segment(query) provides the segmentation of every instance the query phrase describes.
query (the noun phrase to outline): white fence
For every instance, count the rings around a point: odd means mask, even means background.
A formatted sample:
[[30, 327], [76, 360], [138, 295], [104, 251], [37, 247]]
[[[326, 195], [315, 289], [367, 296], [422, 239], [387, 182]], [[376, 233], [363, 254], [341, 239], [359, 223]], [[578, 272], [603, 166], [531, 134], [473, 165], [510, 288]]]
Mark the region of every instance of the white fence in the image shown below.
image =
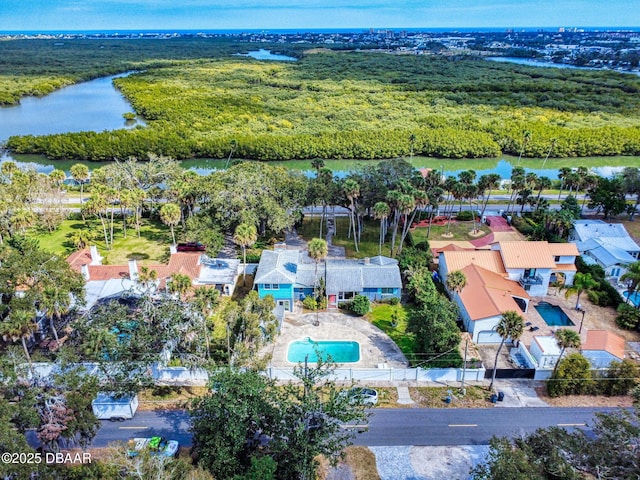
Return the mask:
[[[371, 369], [337, 368], [329, 378], [334, 381], [362, 381], [385, 382], [400, 382], [404, 381], [445, 383], [454, 382], [461, 382], [464, 376], [464, 381], [483, 381], [485, 374], [485, 369], [437, 369], [410, 368], [402, 369], [381, 369], [377, 368]], [[265, 373], [269, 378], [284, 381], [297, 381], [298, 379], [294, 374], [292, 369], [280, 368], [269, 366]]]
[[[446, 384], [452, 382], [461, 382], [464, 374], [464, 381], [483, 381], [485, 374], [485, 369], [434, 369], [412, 368], [401, 369], [383, 368], [362, 369], [350, 368], [337, 368], [329, 378], [334, 381], [385, 382], [430, 382]], [[206, 386], [209, 380], [209, 373], [203, 369], [191, 369], [183, 367], [163, 367], [155, 364], [148, 372], [159, 385], [188, 386]], [[281, 368], [270, 366], [265, 370], [265, 375], [272, 379], [283, 381], [299, 381], [292, 368]], [[56, 364], [46, 363], [33, 363], [34, 373], [40, 377], [44, 378], [60, 371]], [[102, 374], [97, 364], [83, 364], [86, 374], [101, 376]]]

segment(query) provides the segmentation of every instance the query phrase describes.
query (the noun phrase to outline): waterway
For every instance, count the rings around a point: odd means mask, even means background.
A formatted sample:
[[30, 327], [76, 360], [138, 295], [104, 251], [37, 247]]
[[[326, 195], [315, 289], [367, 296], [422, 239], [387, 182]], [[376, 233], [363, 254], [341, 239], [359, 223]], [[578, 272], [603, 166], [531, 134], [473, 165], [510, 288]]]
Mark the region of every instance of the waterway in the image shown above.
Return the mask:
[[123, 113], [134, 113], [132, 107], [112, 82], [114, 78], [128, 74], [104, 77], [63, 88], [43, 97], [24, 97], [18, 105], [0, 108], [0, 143], [15, 135], [43, 135], [70, 132], [113, 130], [123, 128], [131, 128], [137, 125], [145, 125], [141, 119], [130, 121], [124, 120]]
[[[504, 63], [513, 63], [528, 66], [547, 68], [557, 68], [568, 69], [585, 70], [610, 71], [606, 68], [584, 67], [546, 61], [516, 57], [486, 57], [486, 60]], [[619, 73], [639, 75], [640, 77], [640, 71], [611, 70]]]
[[281, 61], [297, 61], [297, 58], [279, 54], [272, 53], [271, 51], [262, 49], [255, 51], [251, 51], [245, 54], [234, 54], [237, 56], [241, 56], [250, 57], [258, 60]]
[[[114, 86], [112, 81], [116, 76], [110, 76], [66, 87], [42, 98], [28, 97], [23, 99], [19, 105], [0, 109], [0, 144], [12, 135], [37, 135], [83, 131], [101, 131], [145, 125], [141, 118], [129, 123], [122, 117], [125, 112], [133, 112], [130, 104]], [[610, 177], [626, 166], [640, 166], [640, 157], [605, 157], [581, 159], [549, 159], [545, 162], [541, 159], [518, 159], [514, 157], [504, 156], [491, 159], [462, 159], [458, 160], [417, 157], [405, 159], [418, 168], [430, 168], [456, 177], [461, 171], [472, 169], [479, 175], [497, 173], [504, 179], [508, 179], [515, 164], [539, 175], [557, 179], [558, 168], [584, 165], [600, 176]], [[39, 172], [49, 174], [55, 167], [68, 173], [74, 163], [85, 163], [92, 169], [102, 166], [107, 162], [86, 162], [51, 160], [39, 155], [3, 155], [0, 161], [15, 161], [21, 166], [35, 169]], [[183, 167], [204, 175], [226, 168], [226, 160], [203, 159], [194, 159], [181, 162]], [[325, 160], [325, 166], [339, 177], [377, 162], [357, 160]], [[290, 169], [300, 170], [310, 177], [316, 174], [308, 160], [272, 162]], [[267, 50], [261, 49], [245, 54], [258, 60], [295, 61], [293, 57], [275, 54]], [[505, 61], [506, 57], [501, 57], [496, 61]]]

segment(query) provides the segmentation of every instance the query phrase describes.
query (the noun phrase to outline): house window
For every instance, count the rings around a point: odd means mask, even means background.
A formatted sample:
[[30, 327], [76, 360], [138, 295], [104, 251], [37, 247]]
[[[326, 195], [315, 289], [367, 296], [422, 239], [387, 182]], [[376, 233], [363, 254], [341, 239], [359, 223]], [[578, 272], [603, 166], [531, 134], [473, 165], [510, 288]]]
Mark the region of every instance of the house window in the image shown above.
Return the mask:
[[532, 278], [536, 276], [536, 269], [534, 268], [532, 269], [525, 269], [524, 272], [524, 277], [528, 278]]
[[386, 295], [384, 294], [390, 295], [394, 294], [394, 288], [381, 288], [381, 294]]
[[339, 292], [338, 296], [338, 300], [341, 301], [349, 300], [353, 298], [358, 293], [354, 292]]
[[560, 256], [554, 256], [554, 262], [556, 263], [560, 262]]
[[263, 284], [263, 290], [278, 290], [279, 288], [279, 284]]
[[524, 286], [524, 290], [526, 291], [530, 291], [531, 287], [531, 285], [529, 284], [525, 284]]

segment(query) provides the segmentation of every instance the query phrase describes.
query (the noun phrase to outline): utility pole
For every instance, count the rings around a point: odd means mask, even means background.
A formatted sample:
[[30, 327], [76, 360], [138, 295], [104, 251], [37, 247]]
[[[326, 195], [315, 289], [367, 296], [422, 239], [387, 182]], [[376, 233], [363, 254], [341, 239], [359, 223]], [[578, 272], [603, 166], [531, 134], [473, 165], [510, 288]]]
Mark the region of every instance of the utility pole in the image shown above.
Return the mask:
[[227, 339], [227, 344], [228, 362], [230, 369], [231, 367], [231, 362], [230, 343], [230, 337], [229, 326], [227, 323], [226, 327]]
[[465, 348], [464, 355], [463, 368], [461, 385], [462, 395], [464, 396], [466, 393], [464, 384], [465, 380], [466, 366], [467, 359], [468, 345], [468, 336], [466, 336], [465, 339]]

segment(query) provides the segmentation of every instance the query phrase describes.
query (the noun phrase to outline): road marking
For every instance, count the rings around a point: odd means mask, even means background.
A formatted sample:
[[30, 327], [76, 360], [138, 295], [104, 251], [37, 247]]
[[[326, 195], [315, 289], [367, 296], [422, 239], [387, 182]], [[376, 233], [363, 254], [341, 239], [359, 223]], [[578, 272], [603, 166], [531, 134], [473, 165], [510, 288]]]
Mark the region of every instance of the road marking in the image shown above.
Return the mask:
[[477, 424], [450, 424], [447, 426], [452, 427], [476, 427], [479, 425]]
[[123, 427], [117, 427], [120, 429], [138, 429], [136, 430], [143, 429], [147, 429], [150, 427], [144, 426], [125, 426]]
[[556, 425], [560, 427], [577, 426], [586, 426], [586, 424], [584, 423], [560, 423]]

